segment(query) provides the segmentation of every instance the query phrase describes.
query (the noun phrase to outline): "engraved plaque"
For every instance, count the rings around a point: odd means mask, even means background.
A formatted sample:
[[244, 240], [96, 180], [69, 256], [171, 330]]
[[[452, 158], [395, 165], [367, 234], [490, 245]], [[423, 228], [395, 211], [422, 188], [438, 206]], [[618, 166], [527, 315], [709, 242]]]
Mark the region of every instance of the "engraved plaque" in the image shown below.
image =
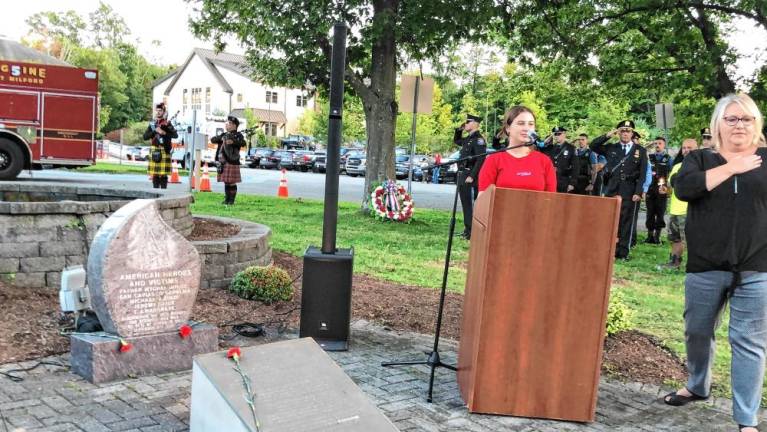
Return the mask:
[[192, 244], [172, 228], [160, 217], [155, 200], [138, 199], [122, 207], [105, 221], [94, 238], [88, 258], [87, 276], [93, 307], [105, 331], [127, 337], [147, 335], [175, 331], [189, 320], [199, 286], [201, 266], [199, 254]]

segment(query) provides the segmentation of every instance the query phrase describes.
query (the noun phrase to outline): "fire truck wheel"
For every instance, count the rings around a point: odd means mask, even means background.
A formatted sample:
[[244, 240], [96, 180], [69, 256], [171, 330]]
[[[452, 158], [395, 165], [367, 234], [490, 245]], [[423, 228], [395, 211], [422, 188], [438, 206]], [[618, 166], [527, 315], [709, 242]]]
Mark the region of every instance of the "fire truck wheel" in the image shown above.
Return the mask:
[[0, 180], [8, 180], [16, 178], [23, 168], [23, 157], [20, 147], [13, 142], [5, 138], [0, 138]]

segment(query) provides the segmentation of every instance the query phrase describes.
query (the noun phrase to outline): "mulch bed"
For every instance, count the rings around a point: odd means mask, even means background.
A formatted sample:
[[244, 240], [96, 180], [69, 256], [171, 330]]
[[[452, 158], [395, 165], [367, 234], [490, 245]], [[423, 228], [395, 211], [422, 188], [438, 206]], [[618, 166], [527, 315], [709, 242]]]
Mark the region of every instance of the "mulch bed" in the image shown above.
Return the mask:
[[[0, 364], [25, 360], [66, 352], [69, 348], [68, 338], [59, 336], [59, 329], [71, 325], [71, 320], [59, 318], [58, 292], [48, 289], [16, 288], [0, 282], [0, 300], [4, 313], [0, 315]], [[437, 290], [399, 284], [356, 273], [353, 280], [352, 317], [375, 322], [394, 330], [434, 334], [439, 295]], [[292, 301], [268, 305], [239, 298], [225, 290], [215, 289], [203, 289], [199, 291], [192, 316], [193, 320], [208, 322], [219, 326], [224, 341], [233, 334], [231, 325], [242, 322], [263, 323], [270, 329], [297, 328], [299, 320], [301, 276], [303, 263], [301, 258], [275, 251], [273, 255], [275, 265], [286, 270], [295, 281], [296, 295]], [[655, 338], [637, 331], [627, 331], [606, 339], [603, 362], [603, 371], [612, 376], [627, 380], [648, 383], [661, 384], [669, 380], [684, 381], [686, 372], [683, 362], [666, 348]], [[447, 293], [442, 325], [442, 336], [459, 339], [463, 295]], [[220, 238], [237, 226], [195, 218], [194, 235], [196, 239]]]

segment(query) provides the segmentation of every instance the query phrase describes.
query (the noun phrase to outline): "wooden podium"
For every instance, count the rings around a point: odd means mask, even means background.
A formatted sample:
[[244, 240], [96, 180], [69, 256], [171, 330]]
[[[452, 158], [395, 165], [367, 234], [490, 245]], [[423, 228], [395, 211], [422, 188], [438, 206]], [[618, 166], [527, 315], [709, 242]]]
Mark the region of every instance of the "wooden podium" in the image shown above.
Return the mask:
[[497, 188], [491, 186], [477, 199], [475, 204], [457, 372], [460, 390], [470, 412], [474, 412], [577, 421], [594, 421], [613, 260], [620, 209], [620, 199]]

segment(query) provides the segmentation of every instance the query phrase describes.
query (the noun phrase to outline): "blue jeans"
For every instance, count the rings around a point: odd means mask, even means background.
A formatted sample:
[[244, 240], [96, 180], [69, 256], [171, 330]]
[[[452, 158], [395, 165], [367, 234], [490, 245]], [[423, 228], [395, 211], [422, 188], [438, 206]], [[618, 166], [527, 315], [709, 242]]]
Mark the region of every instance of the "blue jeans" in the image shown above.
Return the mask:
[[[741, 272], [741, 281], [735, 289], [730, 301], [729, 341], [732, 349], [731, 380], [733, 397], [733, 418], [737, 424], [753, 426], [758, 424], [757, 414], [760, 404], [765, 368], [765, 352], [767, 348], [767, 273], [751, 272]], [[733, 272], [709, 271], [698, 273], [687, 273], [685, 284], [685, 333], [689, 376], [687, 385], [688, 391], [701, 396], [709, 395], [711, 384], [711, 370], [714, 358], [715, 344], [715, 330], [720, 324], [722, 312], [726, 304], [725, 294], [734, 277]]]
[[441, 167], [437, 167], [432, 169], [432, 183], [436, 183], [435, 184], [439, 183], [439, 175]]

